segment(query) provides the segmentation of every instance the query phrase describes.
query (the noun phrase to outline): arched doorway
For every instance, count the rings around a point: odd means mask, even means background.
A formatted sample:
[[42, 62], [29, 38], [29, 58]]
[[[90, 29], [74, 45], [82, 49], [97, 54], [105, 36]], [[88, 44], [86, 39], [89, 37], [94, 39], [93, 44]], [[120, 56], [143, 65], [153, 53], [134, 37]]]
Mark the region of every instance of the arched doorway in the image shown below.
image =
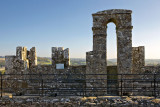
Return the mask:
[[107, 63], [107, 75], [108, 73], [107, 78], [107, 94], [113, 95], [117, 95], [119, 93], [117, 92], [118, 86], [118, 76], [114, 74], [117, 74], [117, 40], [116, 29], [116, 25], [112, 22], [111, 22], [107, 24], [107, 33], [106, 31], [107, 37], [106, 43]]
[[107, 32], [106, 32], [108, 36], [107, 37], [106, 46], [107, 50], [106, 48], [107, 52], [107, 60], [108, 58], [107, 62], [107, 66], [109, 66], [116, 65], [117, 60], [116, 62], [117, 58], [117, 41], [116, 43], [117, 39], [116, 35], [117, 37], [116, 32], [116, 25], [112, 22], [111, 22], [107, 24]]

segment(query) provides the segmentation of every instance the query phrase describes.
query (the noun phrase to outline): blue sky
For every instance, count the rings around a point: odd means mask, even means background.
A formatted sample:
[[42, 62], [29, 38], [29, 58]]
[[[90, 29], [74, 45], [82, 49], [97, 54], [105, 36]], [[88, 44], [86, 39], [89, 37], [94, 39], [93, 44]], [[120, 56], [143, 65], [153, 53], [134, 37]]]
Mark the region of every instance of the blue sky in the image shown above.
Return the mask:
[[[76, 58], [85, 58], [85, 53], [92, 50], [92, 40], [93, 42], [92, 33], [92, 13], [99, 11], [110, 9], [129, 9], [133, 11], [132, 16], [132, 23], [133, 27], [132, 40], [133, 40], [132, 45], [135, 46], [145, 46], [145, 52], [146, 58], [156, 58], [160, 59], [160, 5], [160, 0], [0, 0], [0, 56], [9, 55], [14, 55], [16, 51], [16, 46], [26, 46], [30, 49], [34, 45], [37, 49], [37, 56], [44, 56], [48, 57], [51, 56], [51, 47], [57, 46], [61, 46], [65, 48], [70, 48], [70, 56]], [[107, 38], [108, 58], [116, 58], [116, 39], [115, 26], [112, 22], [108, 24]]]

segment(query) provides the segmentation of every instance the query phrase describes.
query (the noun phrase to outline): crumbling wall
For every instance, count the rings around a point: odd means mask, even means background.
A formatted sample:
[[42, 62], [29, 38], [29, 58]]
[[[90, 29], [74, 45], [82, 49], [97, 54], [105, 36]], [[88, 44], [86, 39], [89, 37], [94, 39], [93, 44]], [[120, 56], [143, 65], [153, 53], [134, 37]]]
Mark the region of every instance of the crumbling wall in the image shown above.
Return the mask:
[[138, 73], [142, 73], [144, 69], [143, 68], [145, 65], [145, 51], [144, 46], [140, 46], [138, 47], [132, 47], [132, 72], [133, 74]]
[[34, 65], [37, 65], [37, 60], [36, 51], [35, 47], [32, 47], [30, 51], [27, 51], [27, 48], [25, 47], [18, 46], [16, 49], [16, 56], [12, 55], [14, 56], [5, 56], [5, 63], [6, 63], [5, 65], [6, 73], [10, 73], [23, 72], [29, 68], [30, 67]]
[[6, 73], [5, 71], [6, 74], [19, 72], [24, 71], [27, 67], [24, 61], [20, 59], [19, 59], [15, 56], [5, 56], [5, 67]]
[[64, 64], [65, 69], [66, 68], [69, 67], [70, 63], [69, 50], [69, 48], [64, 49], [63, 47], [52, 47], [52, 65], [55, 69], [56, 68], [56, 64]]

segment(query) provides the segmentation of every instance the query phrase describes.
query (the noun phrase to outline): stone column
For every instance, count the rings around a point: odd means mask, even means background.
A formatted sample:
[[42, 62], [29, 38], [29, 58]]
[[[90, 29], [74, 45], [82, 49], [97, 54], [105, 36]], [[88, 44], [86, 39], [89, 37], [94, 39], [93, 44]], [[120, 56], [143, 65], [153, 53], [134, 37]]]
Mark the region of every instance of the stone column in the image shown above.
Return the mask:
[[64, 51], [64, 57], [65, 63], [65, 67], [69, 67], [70, 63], [69, 50], [69, 48], [66, 48]]
[[33, 47], [30, 49], [29, 56], [29, 63], [30, 67], [37, 65], [37, 60], [36, 49], [37, 48]]
[[23, 47], [19, 46], [16, 48], [16, 55], [18, 59], [22, 59], [22, 55]]
[[55, 69], [56, 68], [56, 64], [57, 56], [58, 52], [57, 54], [58, 48], [56, 47], [52, 47], [52, 57], [51, 55], [52, 59], [52, 65]]
[[144, 46], [140, 46], [138, 47], [132, 47], [132, 73], [136, 74], [137, 73], [138, 74], [144, 71], [143, 70], [142, 68], [145, 66], [145, 54], [144, 49], [145, 51]]
[[117, 56], [118, 54], [117, 59], [117, 67], [118, 73], [121, 73], [126, 74], [131, 73], [132, 65], [132, 28], [134, 27], [130, 26], [121, 26], [123, 27], [118, 27], [116, 31], [117, 35]]
[[130, 95], [133, 93], [127, 89], [129, 88], [124, 88], [126, 87], [130, 87], [130, 88], [132, 87], [132, 83], [131, 83], [127, 80], [125, 79], [130, 79], [134, 78], [130, 75], [123, 75], [124, 74], [131, 74], [132, 66], [132, 28], [134, 27], [130, 26], [120, 26], [122, 27], [117, 27], [116, 34], [117, 32], [117, 56], [118, 54], [117, 59], [117, 66], [118, 74], [122, 74], [122, 75], [118, 75], [119, 83], [119, 87], [121, 87], [121, 78], [123, 81], [122, 85], [123, 89], [121, 94], [121, 92], [119, 92], [119, 95]]
[[[86, 82], [87, 88], [91, 91], [87, 94], [91, 96], [94, 95], [103, 95], [107, 94], [107, 80], [107, 75], [94, 75], [97, 74], [107, 74], [107, 69], [106, 64], [107, 66], [106, 57], [106, 27], [94, 27], [92, 28], [93, 32], [93, 51], [89, 52], [86, 53], [87, 66], [86, 70], [87, 68], [86, 74], [94, 74], [92, 75], [88, 75], [86, 76], [87, 80]], [[106, 80], [102, 80], [105, 79], [106, 79]]]
[[93, 52], [94, 66], [96, 70], [94, 73], [100, 74], [101, 73], [105, 73], [105, 74], [107, 73], [106, 70], [107, 72], [106, 67], [107, 63], [106, 58], [106, 27], [94, 27], [92, 28], [93, 32]]

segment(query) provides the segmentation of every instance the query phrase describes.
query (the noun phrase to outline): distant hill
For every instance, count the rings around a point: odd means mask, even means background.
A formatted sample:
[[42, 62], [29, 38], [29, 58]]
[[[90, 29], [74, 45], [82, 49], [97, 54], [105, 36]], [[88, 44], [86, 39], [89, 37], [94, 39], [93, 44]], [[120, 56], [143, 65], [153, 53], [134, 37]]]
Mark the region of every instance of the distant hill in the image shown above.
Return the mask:
[[1, 57], [0, 60], [0, 68], [6, 67], [5, 66], [5, 58]]
[[[160, 65], [160, 59], [145, 59], [145, 65], [148, 66], [156, 66]], [[117, 65], [117, 59], [108, 59], [108, 61], [106, 62], [111, 62], [111, 63], [112, 66], [112, 64], [115, 65], [113, 64]], [[108, 63], [109, 65], [110, 63]]]
[[38, 65], [47, 65], [51, 64], [51, 59], [48, 57], [37, 57], [37, 61]]
[[[86, 59], [84, 58], [70, 58], [70, 64], [73, 66], [82, 65], [86, 65]], [[38, 65], [47, 65], [51, 64], [51, 58], [49, 57], [39, 57], [37, 58], [38, 62]], [[160, 59], [146, 59], [145, 61], [145, 65], [148, 66], [153, 66], [154, 65], [155, 66], [160, 65]], [[117, 65], [117, 59], [109, 59], [108, 58], [107, 63], [108, 66]], [[4, 67], [5, 65], [5, 60], [4, 56], [0, 56], [0, 68]]]
[[[86, 65], [86, 59], [84, 58], [70, 58], [70, 65], [74, 66], [81, 65]], [[36, 58], [38, 59], [38, 64], [41, 65], [47, 64], [51, 64], [51, 59], [47, 57], [40, 57]], [[108, 60], [107, 63], [109, 66], [114, 65], [116, 65], [117, 64], [115, 59], [110, 59], [112, 60]]]
[[160, 59], [146, 59], [145, 61], [145, 65], [150, 66], [154, 65], [157, 66], [155, 65], [160, 65]]
[[86, 65], [86, 59], [82, 58], [70, 58], [70, 64], [73, 66], [82, 65]]

